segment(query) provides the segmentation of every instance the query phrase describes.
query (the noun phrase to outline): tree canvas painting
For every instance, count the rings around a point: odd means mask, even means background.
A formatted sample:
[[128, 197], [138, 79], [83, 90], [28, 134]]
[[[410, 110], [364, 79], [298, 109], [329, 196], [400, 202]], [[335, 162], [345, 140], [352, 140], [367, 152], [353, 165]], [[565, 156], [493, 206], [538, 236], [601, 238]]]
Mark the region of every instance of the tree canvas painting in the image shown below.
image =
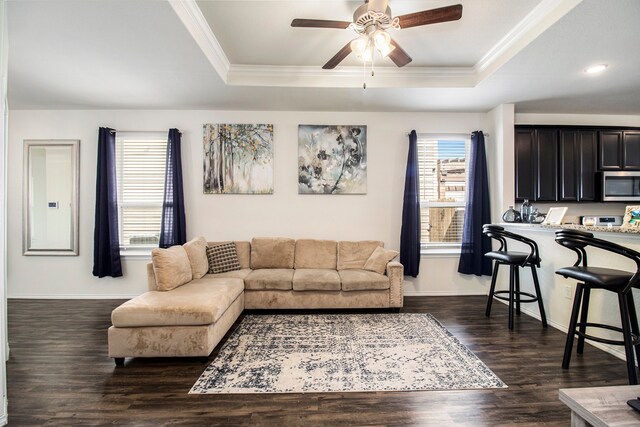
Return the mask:
[[366, 194], [367, 163], [366, 150], [367, 129], [364, 125], [349, 126], [299, 125], [298, 136], [298, 178], [299, 194]]
[[204, 168], [203, 190], [205, 194], [273, 194], [273, 124], [205, 124], [203, 128]]

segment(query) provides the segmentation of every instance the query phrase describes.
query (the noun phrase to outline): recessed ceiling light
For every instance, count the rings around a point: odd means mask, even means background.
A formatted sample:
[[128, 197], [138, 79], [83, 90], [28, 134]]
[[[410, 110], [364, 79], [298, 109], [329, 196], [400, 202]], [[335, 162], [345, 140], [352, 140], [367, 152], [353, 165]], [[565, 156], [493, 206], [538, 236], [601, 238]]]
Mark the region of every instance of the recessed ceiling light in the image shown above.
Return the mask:
[[599, 64], [588, 67], [584, 71], [588, 74], [597, 74], [601, 73], [607, 69], [608, 65], [606, 64]]

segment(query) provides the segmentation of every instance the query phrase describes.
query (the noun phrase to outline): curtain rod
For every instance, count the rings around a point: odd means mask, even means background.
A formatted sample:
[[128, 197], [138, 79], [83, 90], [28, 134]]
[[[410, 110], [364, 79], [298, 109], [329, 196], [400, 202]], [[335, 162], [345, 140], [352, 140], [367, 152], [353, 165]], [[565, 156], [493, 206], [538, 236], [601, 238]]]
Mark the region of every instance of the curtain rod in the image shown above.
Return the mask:
[[[111, 129], [116, 132], [129, 133], [168, 133], [169, 129], [163, 130], [121, 130], [115, 129]], [[182, 135], [184, 133], [181, 131], [178, 132]]]
[[[417, 136], [426, 136], [437, 135], [458, 136], [467, 136], [467, 135], [471, 136], [472, 134], [473, 133], [466, 134], [468, 133], [449, 133], [439, 132], [441, 133], [435, 132], [424, 132], [422, 133], [417, 133]], [[490, 137], [490, 133], [485, 133], [483, 132], [484, 137]], [[411, 134], [406, 134], [409, 135]]]
[[168, 132], [168, 128], [167, 130], [125, 130], [113, 129], [116, 130], [118, 132], [137, 133], [155, 133]]

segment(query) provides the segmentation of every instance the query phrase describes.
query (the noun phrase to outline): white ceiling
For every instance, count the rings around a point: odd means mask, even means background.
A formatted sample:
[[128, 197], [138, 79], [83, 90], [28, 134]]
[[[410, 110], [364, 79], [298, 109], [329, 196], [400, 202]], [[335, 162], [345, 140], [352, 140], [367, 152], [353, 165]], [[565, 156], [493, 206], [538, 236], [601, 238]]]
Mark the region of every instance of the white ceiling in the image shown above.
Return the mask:
[[[458, 3], [463, 5], [462, 20], [389, 32], [412, 57], [413, 62], [399, 70], [387, 58], [375, 61], [375, 77], [368, 76], [352, 55], [332, 71], [320, 67], [355, 35], [349, 30], [290, 27], [293, 17], [349, 21], [360, 1], [332, 0], [315, 1], [227, 0], [194, 1], [123, 0], [8, 0], [9, 34], [9, 104], [11, 109], [193, 109], [350, 111], [487, 111], [502, 103], [515, 103], [517, 112], [548, 113], [640, 114], [640, 56], [635, 54], [640, 43], [640, 0], [393, 0], [389, 2], [395, 16]], [[606, 74], [588, 77], [583, 71], [586, 66], [602, 62], [610, 64]], [[361, 87], [366, 78], [367, 90]]]

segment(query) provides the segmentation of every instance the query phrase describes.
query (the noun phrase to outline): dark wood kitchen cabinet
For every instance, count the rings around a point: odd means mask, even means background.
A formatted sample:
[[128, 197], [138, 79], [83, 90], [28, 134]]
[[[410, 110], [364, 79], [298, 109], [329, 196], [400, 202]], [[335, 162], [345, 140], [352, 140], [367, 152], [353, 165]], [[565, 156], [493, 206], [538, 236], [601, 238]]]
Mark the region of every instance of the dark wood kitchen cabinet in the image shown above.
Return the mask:
[[597, 152], [597, 132], [594, 130], [560, 129], [559, 134], [558, 185], [559, 183], [558, 201], [596, 201], [595, 181]]
[[535, 171], [534, 158], [534, 150], [535, 130], [531, 128], [516, 128], [515, 133], [514, 149], [515, 153], [515, 197], [517, 201], [521, 201], [525, 199], [533, 200], [535, 196], [534, 175]]
[[515, 197], [518, 202], [527, 199], [531, 201], [593, 202], [599, 200], [596, 175], [599, 171], [627, 171], [640, 170], [640, 129], [590, 126], [532, 125], [515, 125]]
[[557, 166], [558, 158], [558, 128], [515, 127], [515, 198], [519, 201], [526, 199], [533, 201], [556, 201], [558, 194], [558, 170]]
[[629, 170], [640, 170], [640, 131], [636, 130], [601, 130], [599, 133], [599, 154], [598, 169], [602, 171]]
[[640, 170], [640, 131], [625, 131], [623, 134], [623, 170]]

